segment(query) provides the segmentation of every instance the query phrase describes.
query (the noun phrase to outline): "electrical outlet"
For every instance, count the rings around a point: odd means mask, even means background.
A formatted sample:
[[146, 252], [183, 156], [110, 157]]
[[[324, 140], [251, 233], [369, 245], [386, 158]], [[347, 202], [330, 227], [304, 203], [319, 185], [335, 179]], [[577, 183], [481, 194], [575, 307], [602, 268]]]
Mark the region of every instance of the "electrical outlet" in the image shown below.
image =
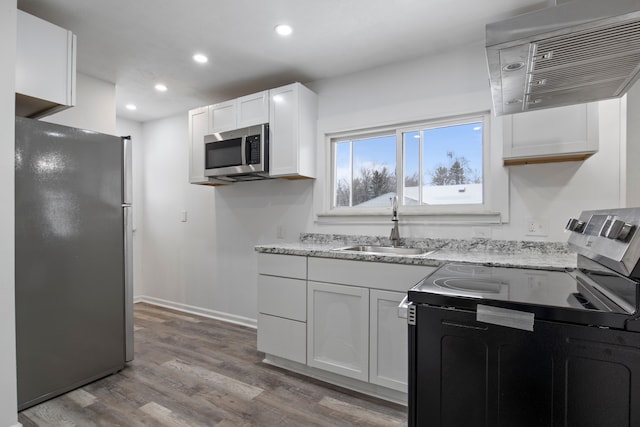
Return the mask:
[[280, 224], [276, 229], [276, 238], [279, 239], [284, 239], [284, 234], [285, 234], [283, 225], [282, 227]]
[[182, 210], [181, 213], [181, 222], [187, 222], [188, 218], [187, 212], [186, 210]]
[[526, 235], [531, 236], [547, 236], [547, 225], [546, 221], [538, 219], [528, 219], [526, 223]]
[[490, 239], [491, 237], [491, 228], [489, 227], [472, 227], [473, 237], [473, 238], [484, 239]]

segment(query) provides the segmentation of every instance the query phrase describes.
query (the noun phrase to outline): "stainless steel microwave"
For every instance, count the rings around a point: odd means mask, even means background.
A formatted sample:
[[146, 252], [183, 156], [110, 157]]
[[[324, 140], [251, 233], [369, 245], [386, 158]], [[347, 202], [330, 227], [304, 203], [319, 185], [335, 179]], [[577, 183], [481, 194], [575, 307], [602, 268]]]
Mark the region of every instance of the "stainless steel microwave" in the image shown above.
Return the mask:
[[269, 164], [268, 158], [269, 148], [269, 124], [262, 124], [234, 130], [207, 135], [204, 137], [205, 151], [205, 176], [214, 177], [231, 181], [236, 181], [268, 178]]

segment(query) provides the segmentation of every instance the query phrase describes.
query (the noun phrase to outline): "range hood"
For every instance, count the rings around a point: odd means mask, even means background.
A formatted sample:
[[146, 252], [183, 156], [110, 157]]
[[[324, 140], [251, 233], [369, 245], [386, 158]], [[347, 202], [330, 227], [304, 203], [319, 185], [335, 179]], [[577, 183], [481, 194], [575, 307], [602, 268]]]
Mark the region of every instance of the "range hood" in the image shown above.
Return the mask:
[[638, 78], [640, 70], [640, 0], [576, 0], [549, 7], [486, 26], [486, 49], [494, 112], [495, 116], [619, 97], [625, 94]]

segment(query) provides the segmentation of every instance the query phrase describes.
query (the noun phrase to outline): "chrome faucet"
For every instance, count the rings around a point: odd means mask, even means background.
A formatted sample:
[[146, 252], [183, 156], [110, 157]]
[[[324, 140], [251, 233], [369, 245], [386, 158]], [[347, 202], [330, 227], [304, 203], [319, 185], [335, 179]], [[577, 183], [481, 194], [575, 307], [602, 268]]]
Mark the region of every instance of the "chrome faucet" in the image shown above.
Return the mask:
[[395, 247], [399, 246], [400, 239], [400, 235], [398, 225], [398, 216], [397, 212], [398, 208], [398, 199], [397, 195], [391, 198], [392, 206], [392, 220], [394, 224], [392, 229], [390, 235], [389, 239], [391, 240], [393, 246]]

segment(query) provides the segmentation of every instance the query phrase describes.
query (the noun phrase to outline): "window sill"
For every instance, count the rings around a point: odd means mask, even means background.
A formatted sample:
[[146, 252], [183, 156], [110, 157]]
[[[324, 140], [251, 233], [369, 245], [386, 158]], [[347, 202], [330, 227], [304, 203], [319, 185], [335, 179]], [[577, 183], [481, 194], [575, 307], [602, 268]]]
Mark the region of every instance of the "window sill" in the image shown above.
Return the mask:
[[[398, 215], [400, 223], [411, 224], [434, 225], [463, 225], [486, 224], [501, 224], [502, 221], [500, 212], [486, 211], [474, 211], [470, 210], [465, 212], [455, 211], [423, 212], [410, 211], [406, 212], [399, 211]], [[316, 224], [323, 225], [335, 225], [339, 224], [360, 225], [387, 224], [391, 218], [391, 209], [386, 210], [364, 211], [351, 210], [347, 211], [330, 211], [321, 213], [317, 215]]]

